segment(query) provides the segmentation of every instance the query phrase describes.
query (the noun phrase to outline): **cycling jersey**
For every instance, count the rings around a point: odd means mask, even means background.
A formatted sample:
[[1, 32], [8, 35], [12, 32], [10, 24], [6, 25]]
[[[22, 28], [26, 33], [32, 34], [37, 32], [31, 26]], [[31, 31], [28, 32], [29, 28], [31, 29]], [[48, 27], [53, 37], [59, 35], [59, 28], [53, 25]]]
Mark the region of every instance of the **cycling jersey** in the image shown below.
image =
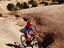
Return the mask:
[[31, 26], [31, 28], [28, 28], [28, 26], [25, 26], [24, 30], [24, 34], [28, 33], [29, 34], [30, 34], [30, 30], [34, 31], [33, 30], [35, 29]]

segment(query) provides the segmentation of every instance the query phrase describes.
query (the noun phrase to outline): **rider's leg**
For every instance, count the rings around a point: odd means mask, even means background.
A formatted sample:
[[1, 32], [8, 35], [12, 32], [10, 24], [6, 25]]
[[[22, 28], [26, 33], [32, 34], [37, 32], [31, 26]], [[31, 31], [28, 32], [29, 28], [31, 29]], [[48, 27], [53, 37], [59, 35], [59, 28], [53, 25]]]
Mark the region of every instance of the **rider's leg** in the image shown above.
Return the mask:
[[26, 35], [26, 44], [29, 45], [30, 45], [31, 41], [30, 42], [31, 36], [30, 34], [26, 34], [25, 37]]
[[29, 40], [31, 39], [31, 34], [26, 33], [28, 34], [26, 34], [26, 39]]

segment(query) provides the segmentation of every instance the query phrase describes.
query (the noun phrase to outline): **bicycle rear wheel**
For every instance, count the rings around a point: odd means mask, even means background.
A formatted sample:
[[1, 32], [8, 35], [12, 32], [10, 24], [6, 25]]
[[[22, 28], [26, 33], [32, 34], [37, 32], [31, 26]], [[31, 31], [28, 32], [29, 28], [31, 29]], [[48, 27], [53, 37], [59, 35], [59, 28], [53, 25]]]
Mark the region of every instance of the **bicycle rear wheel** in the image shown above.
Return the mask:
[[24, 47], [27, 47], [25, 35], [21, 35], [21, 42]]

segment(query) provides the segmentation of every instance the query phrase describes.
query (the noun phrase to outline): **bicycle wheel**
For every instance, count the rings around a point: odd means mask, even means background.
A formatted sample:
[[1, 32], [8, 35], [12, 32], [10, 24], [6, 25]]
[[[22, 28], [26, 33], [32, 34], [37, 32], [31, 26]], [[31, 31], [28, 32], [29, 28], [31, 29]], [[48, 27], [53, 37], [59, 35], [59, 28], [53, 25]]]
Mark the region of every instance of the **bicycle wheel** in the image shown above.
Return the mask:
[[33, 42], [31, 42], [32, 48], [38, 48], [38, 41], [34, 38], [36, 38], [36, 36], [32, 35], [31, 41]]
[[25, 35], [21, 35], [21, 42], [24, 47], [27, 47]]
[[38, 48], [38, 44], [37, 40], [33, 40], [33, 48]]

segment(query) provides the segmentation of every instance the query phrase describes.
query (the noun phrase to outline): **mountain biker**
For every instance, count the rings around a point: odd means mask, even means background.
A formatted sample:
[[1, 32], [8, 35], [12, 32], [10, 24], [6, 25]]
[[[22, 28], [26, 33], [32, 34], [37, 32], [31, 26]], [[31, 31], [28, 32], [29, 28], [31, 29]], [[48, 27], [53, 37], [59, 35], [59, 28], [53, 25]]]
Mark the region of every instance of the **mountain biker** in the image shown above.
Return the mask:
[[32, 25], [32, 22], [30, 21], [28, 21], [27, 24], [24, 29], [24, 33], [27, 41], [26, 40], [27, 44], [30, 40], [31, 39], [31, 35], [30, 31], [32, 30], [36, 35], [39, 35], [35, 30]]

